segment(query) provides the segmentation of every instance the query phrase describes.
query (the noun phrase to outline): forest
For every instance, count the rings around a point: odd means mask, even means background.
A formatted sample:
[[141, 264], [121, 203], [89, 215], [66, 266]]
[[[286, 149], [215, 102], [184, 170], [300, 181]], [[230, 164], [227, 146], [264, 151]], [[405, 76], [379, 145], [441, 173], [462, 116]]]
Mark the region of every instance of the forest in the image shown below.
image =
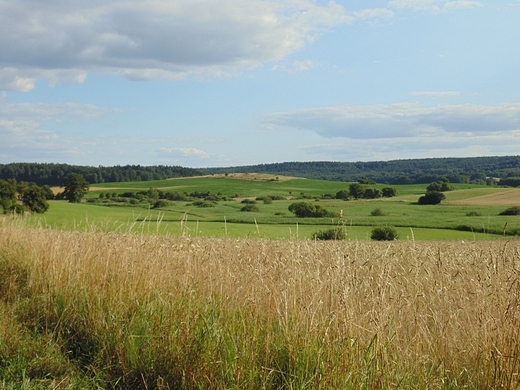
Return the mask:
[[106, 167], [82, 166], [52, 163], [20, 163], [0, 164], [0, 179], [6, 180], [13, 179], [19, 182], [28, 182], [40, 185], [61, 186], [65, 177], [71, 173], [82, 174], [90, 184], [113, 182], [146, 181], [180, 177], [188, 177], [209, 174], [242, 173], [252, 173], [282, 175], [325, 180], [352, 182], [364, 178], [383, 184], [427, 184], [445, 177], [452, 183], [466, 183], [494, 185], [500, 178], [503, 185], [516, 186], [520, 183], [520, 156], [503, 156], [499, 157], [435, 158], [364, 162], [331, 162], [327, 161], [305, 162], [290, 162], [228, 167], [191, 168], [165, 165], [151, 166], [131, 165]]
[[0, 179], [6, 180], [13, 179], [19, 182], [28, 182], [40, 185], [58, 186], [62, 186], [64, 178], [73, 173], [80, 174], [91, 184], [110, 182], [118, 182], [141, 181], [160, 180], [177, 177], [187, 177], [200, 175], [204, 174], [199, 170], [177, 166], [147, 166], [133, 165], [106, 167], [81, 166], [64, 164], [44, 163], [13, 163], [9, 164], [0, 164]]
[[448, 178], [451, 183], [493, 184], [497, 179], [516, 178], [520, 177], [520, 156], [505, 156], [500, 157], [437, 158], [414, 159], [367, 162], [329, 162], [325, 161], [311, 162], [291, 162], [222, 168], [212, 168], [202, 169], [206, 174], [225, 173], [266, 173], [326, 180], [343, 181], [356, 181], [365, 176], [378, 183], [387, 184], [426, 184], [444, 177]]

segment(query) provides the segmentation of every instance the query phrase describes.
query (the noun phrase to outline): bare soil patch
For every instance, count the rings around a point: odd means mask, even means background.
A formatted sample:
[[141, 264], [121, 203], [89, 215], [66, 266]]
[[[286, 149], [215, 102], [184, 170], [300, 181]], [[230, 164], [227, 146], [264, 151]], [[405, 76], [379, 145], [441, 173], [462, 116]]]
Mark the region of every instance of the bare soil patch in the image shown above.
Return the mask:
[[243, 180], [254, 181], [286, 181], [296, 179], [303, 179], [305, 178], [298, 177], [278, 175], [269, 174], [249, 173], [229, 173], [228, 175], [224, 174], [216, 174], [212, 175], [198, 176], [199, 177], [209, 177], [220, 178], [225, 177]]

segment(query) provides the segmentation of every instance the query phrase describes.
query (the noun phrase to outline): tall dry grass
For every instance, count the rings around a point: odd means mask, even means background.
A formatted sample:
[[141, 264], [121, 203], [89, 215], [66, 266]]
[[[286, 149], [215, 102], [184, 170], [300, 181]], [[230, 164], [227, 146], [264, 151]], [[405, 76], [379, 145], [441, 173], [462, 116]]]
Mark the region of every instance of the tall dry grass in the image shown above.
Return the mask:
[[28, 228], [21, 223], [4, 221], [0, 228], [0, 370], [5, 388], [19, 384], [63, 388], [265, 389], [294, 388], [300, 389], [453, 388], [518, 388], [520, 379], [520, 241], [458, 242], [316, 242], [309, 240], [277, 240], [196, 238], [72, 232]]

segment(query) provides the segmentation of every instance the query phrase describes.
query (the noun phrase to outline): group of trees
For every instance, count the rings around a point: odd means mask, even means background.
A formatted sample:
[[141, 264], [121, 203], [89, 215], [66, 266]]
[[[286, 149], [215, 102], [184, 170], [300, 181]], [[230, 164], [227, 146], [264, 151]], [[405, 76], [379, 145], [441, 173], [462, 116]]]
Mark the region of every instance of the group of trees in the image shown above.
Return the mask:
[[344, 189], [337, 192], [335, 196], [336, 199], [340, 199], [349, 200], [350, 198], [359, 199], [374, 199], [382, 197], [392, 197], [397, 195], [397, 189], [390, 187], [386, 187], [381, 190], [373, 187], [367, 187], [366, 185], [359, 183], [351, 183], [348, 190]]
[[15, 212], [16, 213], [22, 213], [28, 211], [39, 213], [43, 213], [48, 210], [49, 206], [47, 200], [52, 198], [53, 196], [52, 192], [48, 186], [41, 187], [33, 183], [21, 182], [19, 183], [14, 180], [0, 180], [0, 205], [4, 214]]
[[65, 179], [63, 183], [64, 187], [64, 192], [55, 195], [48, 185], [40, 186], [36, 184], [23, 181], [18, 183], [15, 179], [4, 180], [0, 178], [0, 206], [4, 214], [13, 212], [18, 213], [22, 213], [28, 211], [38, 213], [43, 213], [49, 209], [49, 205], [48, 200], [57, 199], [65, 199], [71, 202], [80, 202], [84, 195], [89, 189], [89, 184], [81, 174], [70, 174]]
[[428, 204], [433, 205], [441, 203], [441, 201], [445, 199], [445, 196], [443, 192], [450, 191], [454, 189], [450, 182], [448, 178], [445, 177], [440, 180], [432, 183], [428, 186], [427, 186], [425, 195], [421, 196], [418, 201], [418, 204], [424, 205]]

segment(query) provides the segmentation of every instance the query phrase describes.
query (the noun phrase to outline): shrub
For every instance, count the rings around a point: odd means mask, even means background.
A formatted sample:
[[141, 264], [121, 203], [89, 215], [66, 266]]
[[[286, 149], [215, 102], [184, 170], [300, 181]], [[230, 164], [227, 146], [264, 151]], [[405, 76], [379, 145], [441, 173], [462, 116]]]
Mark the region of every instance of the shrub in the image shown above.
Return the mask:
[[482, 214], [480, 212], [476, 211], [468, 211], [470, 212], [466, 213], [466, 216], [470, 216], [468, 217], [475, 216], [481, 216]]
[[390, 241], [398, 239], [398, 234], [396, 230], [393, 226], [381, 226], [383, 227], [378, 227], [373, 229], [372, 231], [371, 238], [372, 240], [383, 241]]
[[520, 215], [520, 206], [512, 206], [501, 212], [499, 215], [504, 216], [509, 216]]
[[153, 206], [154, 209], [159, 208], [166, 207], [170, 205], [170, 202], [166, 201], [168, 200], [160, 199], [155, 202]]
[[214, 202], [200, 200], [196, 201], [195, 201], [191, 204], [197, 207], [203, 208], [212, 207], [213, 207], [217, 204]]
[[384, 197], [393, 197], [397, 195], [397, 190], [394, 188], [390, 187], [386, 187], [382, 189], [383, 198]]
[[386, 213], [379, 208], [374, 209], [371, 213], [371, 216], [383, 216], [387, 215]]
[[267, 196], [268, 197], [264, 197], [263, 199], [263, 203], [266, 204], [272, 204], [273, 201], [272, 198], [271, 198]]
[[440, 204], [442, 200], [446, 199], [445, 198], [445, 196], [442, 192], [436, 191], [429, 191], [423, 196], [419, 198], [418, 203], [419, 204], [424, 205], [429, 204], [433, 205]]
[[247, 204], [243, 207], [242, 207], [240, 211], [247, 212], [258, 212], [259, 210], [258, 206], [257, 206], [254, 204]]
[[256, 200], [250, 199], [244, 199], [240, 202], [243, 204], [255, 204], [256, 202]]
[[325, 209], [318, 205], [313, 205], [312, 203], [304, 202], [297, 202], [292, 204], [287, 208], [298, 217], [302, 218], [311, 217], [315, 218], [324, 217], [333, 217], [334, 214]]
[[337, 228], [334, 228], [322, 231], [321, 230], [316, 232], [312, 234], [312, 238], [318, 240], [341, 240], [346, 239], [346, 233], [344, 229], [340, 227], [335, 227]]
[[338, 199], [348, 200], [349, 196], [349, 192], [346, 190], [344, 189], [339, 191], [335, 194], [335, 198]]

